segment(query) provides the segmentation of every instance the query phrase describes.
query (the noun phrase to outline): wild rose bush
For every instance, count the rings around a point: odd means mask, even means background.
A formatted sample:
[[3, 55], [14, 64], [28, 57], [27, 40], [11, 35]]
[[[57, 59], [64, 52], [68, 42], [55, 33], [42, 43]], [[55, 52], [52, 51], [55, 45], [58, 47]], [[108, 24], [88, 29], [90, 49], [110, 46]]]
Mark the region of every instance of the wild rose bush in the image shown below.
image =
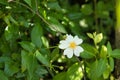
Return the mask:
[[115, 67], [114, 62], [115, 64], [115, 59], [120, 59], [120, 49], [113, 49], [110, 41], [112, 32], [114, 23], [114, 10], [114, 1], [104, 1], [100, 0], [95, 2], [90, 1], [80, 0], [79, 5], [74, 3], [74, 1], [70, 0], [14, 0], [0, 0], [0, 21], [1, 25], [0, 30], [0, 80], [107, 80], [105, 79], [114, 80], [113, 72]]

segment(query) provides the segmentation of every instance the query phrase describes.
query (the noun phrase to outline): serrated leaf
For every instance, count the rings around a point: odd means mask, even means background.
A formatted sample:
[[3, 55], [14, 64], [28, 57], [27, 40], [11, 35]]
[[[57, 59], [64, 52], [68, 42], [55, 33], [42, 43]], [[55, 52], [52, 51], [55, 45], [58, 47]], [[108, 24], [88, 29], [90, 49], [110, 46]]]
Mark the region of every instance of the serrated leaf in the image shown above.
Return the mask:
[[37, 24], [33, 27], [31, 34], [31, 39], [34, 44], [39, 48], [41, 48], [42, 44], [42, 40], [41, 39], [43, 32], [42, 33], [42, 28], [39, 23], [35, 23]]
[[36, 51], [35, 54], [36, 58], [43, 64], [46, 66], [49, 66], [49, 62], [46, 57], [45, 57], [38, 51]]
[[35, 49], [35, 45], [32, 43], [27, 41], [23, 41], [21, 42], [20, 43], [20, 44], [22, 47], [24, 49], [30, 52], [31, 52]]

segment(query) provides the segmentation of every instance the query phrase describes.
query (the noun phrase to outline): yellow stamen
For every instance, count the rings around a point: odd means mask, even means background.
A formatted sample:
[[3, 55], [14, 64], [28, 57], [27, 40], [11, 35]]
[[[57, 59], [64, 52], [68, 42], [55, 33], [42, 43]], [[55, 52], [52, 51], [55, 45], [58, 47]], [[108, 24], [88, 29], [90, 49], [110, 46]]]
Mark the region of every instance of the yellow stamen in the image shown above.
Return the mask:
[[69, 47], [73, 49], [76, 48], [76, 43], [75, 42], [71, 42]]

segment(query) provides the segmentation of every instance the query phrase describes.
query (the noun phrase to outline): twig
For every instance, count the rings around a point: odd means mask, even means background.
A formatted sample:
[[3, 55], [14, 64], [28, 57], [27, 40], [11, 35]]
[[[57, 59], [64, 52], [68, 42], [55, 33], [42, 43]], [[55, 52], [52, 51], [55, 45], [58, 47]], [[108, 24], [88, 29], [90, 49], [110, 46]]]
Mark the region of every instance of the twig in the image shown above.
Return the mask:
[[[15, 1], [11, 1], [9, 2], [14, 2], [23, 6], [30, 10], [31, 12], [35, 14], [45, 23], [49, 26], [52, 26], [50, 27], [55, 28], [53, 29], [61, 33], [63, 32], [58, 31], [56, 28], [56, 26], [52, 25], [45, 20], [39, 13], [38, 8], [38, 4], [37, 4], [36, 4], [36, 9], [36, 11], [35, 11], [28, 6], [20, 2]], [[36, 2], [37, 3], [37, 1], [37, 0], [36, 1]]]

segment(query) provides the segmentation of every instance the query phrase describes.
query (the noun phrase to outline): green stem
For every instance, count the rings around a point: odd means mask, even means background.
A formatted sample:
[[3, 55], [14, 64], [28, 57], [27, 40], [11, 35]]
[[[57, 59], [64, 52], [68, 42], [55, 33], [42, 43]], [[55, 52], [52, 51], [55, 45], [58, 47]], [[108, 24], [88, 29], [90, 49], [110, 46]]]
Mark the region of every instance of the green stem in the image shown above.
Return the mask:
[[54, 75], [53, 72], [47, 67], [46, 67], [48, 71], [52, 77], [53, 79]]
[[50, 47], [44, 49], [49, 49], [59, 47], [57, 46], [54, 46]]
[[[35, 11], [28, 6], [20, 2], [16, 1], [11, 1], [9, 2], [14, 2], [23, 6], [30, 10], [31, 12], [35, 14], [45, 23], [49, 26], [50, 26], [56, 30], [57, 31], [61, 33], [63, 32], [58, 31], [54, 25], [52, 25], [43, 18], [39, 13], [38, 8], [38, 4], [37, 4], [36, 4], [36, 9], [36, 11]], [[36, 1], [36, 2], [37, 3], [37, 1], [37, 0]]]

